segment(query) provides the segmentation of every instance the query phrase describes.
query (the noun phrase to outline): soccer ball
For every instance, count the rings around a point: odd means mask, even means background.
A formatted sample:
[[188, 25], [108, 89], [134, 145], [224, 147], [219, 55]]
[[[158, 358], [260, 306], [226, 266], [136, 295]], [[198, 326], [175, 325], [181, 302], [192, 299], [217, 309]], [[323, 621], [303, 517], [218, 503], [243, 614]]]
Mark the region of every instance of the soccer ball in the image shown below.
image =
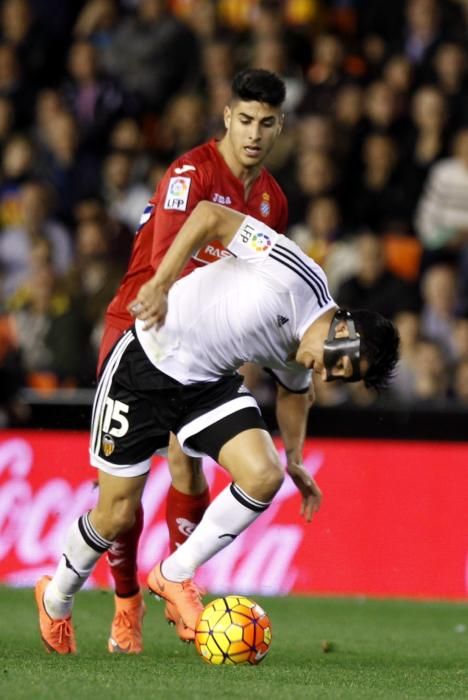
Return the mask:
[[260, 663], [269, 651], [272, 637], [270, 619], [262, 608], [253, 601], [243, 596], [230, 595], [225, 597], [214, 600], [205, 607], [198, 620], [195, 632], [195, 646], [204, 661], [214, 665], [236, 665], [246, 663], [254, 665]]

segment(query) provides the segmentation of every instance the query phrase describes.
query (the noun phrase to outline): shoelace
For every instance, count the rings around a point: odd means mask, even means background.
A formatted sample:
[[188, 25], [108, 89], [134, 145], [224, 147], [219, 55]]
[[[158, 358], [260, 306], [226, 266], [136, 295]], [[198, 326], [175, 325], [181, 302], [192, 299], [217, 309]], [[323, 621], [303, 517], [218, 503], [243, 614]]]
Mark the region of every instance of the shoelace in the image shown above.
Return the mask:
[[121, 610], [116, 614], [115, 619], [115, 625], [118, 626], [122, 625], [130, 629], [132, 626], [132, 622], [127, 610]]
[[54, 633], [58, 635], [59, 644], [63, 643], [65, 637], [72, 638], [72, 629], [71, 624], [69, 620], [59, 620], [53, 625], [54, 629]]
[[187, 593], [192, 600], [192, 601], [197, 603], [201, 605], [202, 603], [201, 598], [201, 594], [200, 590], [193, 580], [190, 579], [183, 581], [181, 585], [182, 585], [183, 591]]

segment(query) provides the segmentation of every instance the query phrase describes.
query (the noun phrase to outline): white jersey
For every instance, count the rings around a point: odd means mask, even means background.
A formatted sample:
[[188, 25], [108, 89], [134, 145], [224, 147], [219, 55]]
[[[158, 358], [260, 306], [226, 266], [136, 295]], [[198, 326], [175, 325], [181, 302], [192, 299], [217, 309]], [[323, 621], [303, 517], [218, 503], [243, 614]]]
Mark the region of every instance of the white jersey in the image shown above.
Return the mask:
[[136, 321], [136, 332], [144, 352], [155, 367], [185, 385], [194, 383], [215, 381], [234, 372], [246, 362], [252, 362], [271, 369], [281, 383], [293, 391], [303, 391], [310, 383], [310, 372], [294, 360], [298, 345], [307, 328], [321, 315], [337, 305], [330, 296], [324, 271], [293, 242], [252, 217], [246, 217], [227, 248], [233, 256], [196, 270], [173, 285], [169, 293], [167, 316], [163, 328], [144, 330], [144, 322]]

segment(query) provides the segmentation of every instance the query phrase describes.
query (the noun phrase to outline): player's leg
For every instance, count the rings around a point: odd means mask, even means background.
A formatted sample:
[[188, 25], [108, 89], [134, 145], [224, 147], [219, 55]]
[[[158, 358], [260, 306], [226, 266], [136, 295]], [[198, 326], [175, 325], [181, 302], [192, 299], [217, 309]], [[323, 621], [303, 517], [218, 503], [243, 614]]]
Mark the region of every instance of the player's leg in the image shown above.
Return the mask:
[[[171, 433], [168, 455], [168, 464], [171, 477], [171, 484], [166, 499], [166, 519], [169, 535], [169, 546], [170, 552], [175, 551], [189, 536], [201, 520], [210, 500], [209, 489], [203, 472], [201, 459], [190, 457], [183, 452], [176, 437]], [[185, 626], [181, 620], [177, 610], [172, 603], [166, 601], [165, 610], [165, 616], [168, 623], [176, 625], [177, 633], [181, 639], [186, 640]]]
[[65, 547], [53, 578], [42, 577], [36, 587], [36, 599], [39, 610], [41, 636], [47, 649], [62, 654], [73, 653], [76, 649], [71, 617], [74, 596], [84, 585], [100, 557], [108, 550], [117, 535], [132, 526], [137, 508], [146, 479], [146, 475], [130, 478], [119, 477], [100, 472], [99, 485], [99, 500], [96, 508], [84, 514], [72, 523], [67, 534]]
[[[74, 593], [82, 587], [100, 556], [109, 549], [115, 537], [132, 527], [154, 450], [168, 445], [168, 433], [160, 429], [155, 423], [152, 404], [133, 391], [130, 379], [135, 368], [142, 373], [146, 367], [140, 368], [141, 353], [132, 333], [126, 333], [115, 346], [102, 372], [96, 393], [93, 408], [90, 445], [91, 464], [99, 469], [99, 499], [96, 508], [82, 516], [70, 528], [65, 549], [54, 577], [50, 582], [42, 579], [36, 597], [39, 606], [41, 634], [49, 648], [61, 653], [73, 652], [74, 642], [62, 647], [64, 622], [70, 619]], [[142, 381], [149, 383], [145, 374]]]
[[[130, 599], [130, 603], [138, 598], [141, 598], [137, 570], [137, 556], [138, 544], [143, 528], [143, 509], [140, 503], [138, 508], [133, 526], [127, 531], [117, 538], [108, 552], [107, 557], [110, 567], [110, 571], [114, 581], [116, 616], [118, 612], [123, 599]], [[113, 325], [106, 319], [105, 325], [99, 351], [97, 371], [98, 377], [112, 349], [123, 334], [122, 328]]]
[[166, 518], [169, 534], [169, 546], [170, 552], [175, 551], [187, 538], [193, 531], [201, 519], [209, 503], [209, 489], [203, 472], [201, 459], [190, 457], [183, 452], [176, 437], [171, 434], [168, 455], [169, 470], [171, 475], [171, 486], [168, 492], [166, 504]]
[[[201, 602], [192, 578], [197, 568], [229, 544], [267, 509], [285, 476], [275, 447], [267, 431], [251, 427], [240, 432], [223, 444], [217, 455], [217, 461], [233, 476], [233, 483], [218, 495], [209, 506], [202, 520], [187, 541], [183, 544], [161, 564], [157, 565], [149, 575], [148, 584], [151, 590], [162, 597], [170, 600], [177, 608], [188, 631], [187, 639], [193, 638], [195, 622], [202, 607]], [[203, 433], [209, 445], [215, 424], [191, 440], [190, 444], [202, 449], [205, 439], [198, 440]]]
[[[131, 645], [133, 652], [141, 646], [141, 623], [144, 613], [144, 604], [138, 578], [137, 557], [139, 541], [143, 530], [144, 520], [143, 508], [140, 502], [135, 515], [134, 524], [128, 530], [117, 537], [107, 553], [107, 559], [114, 582], [114, 613], [108, 647], [110, 651], [115, 650], [111, 641], [121, 637], [127, 629], [134, 633], [134, 639]], [[122, 336], [123, 330], [113, 325], [106, 319], [103, 335], [100, 346], [97, 371], [99, 375], [107, 358], [115, 344]]]

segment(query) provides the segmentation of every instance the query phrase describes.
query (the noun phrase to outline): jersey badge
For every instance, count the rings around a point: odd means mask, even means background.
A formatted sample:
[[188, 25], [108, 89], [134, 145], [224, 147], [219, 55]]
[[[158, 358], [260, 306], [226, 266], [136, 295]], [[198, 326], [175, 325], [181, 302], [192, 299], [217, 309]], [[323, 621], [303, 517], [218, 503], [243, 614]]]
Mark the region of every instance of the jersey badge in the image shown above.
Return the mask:
[[270, 196], [268, 193], [264, 192], [262, 195], [262, 201], [260, 205], [260, 212], [263, 217], [266, 218], [269, 216], [271, 210], [270, 201]]
[[196, 171], [196, 170], [195, 166], [188, 164], [184, 164], [183, 166], [175, 168], [174, 172], [178, 175], [181, 175], [186, 172], [192, 171]]
[[114, 440], [111, 435], [105, 434], [102, 439], [102, 449], [106, 457], [108, 457], [113, 453], [115, 448], [115, 444]]
[[187, 177], [175, 177], [170, 179], [168, 188], [164, 204], [164, 209], [169, 210], [185, 211], [187, 207], [189, 192], [190, 191], [191, 179]]
[[270, 237], [264, 233], [257, 232], [250, 238], [249, 245], [255, 252], [260, 253], [267, 251], [271, 247], [272, 243]]

